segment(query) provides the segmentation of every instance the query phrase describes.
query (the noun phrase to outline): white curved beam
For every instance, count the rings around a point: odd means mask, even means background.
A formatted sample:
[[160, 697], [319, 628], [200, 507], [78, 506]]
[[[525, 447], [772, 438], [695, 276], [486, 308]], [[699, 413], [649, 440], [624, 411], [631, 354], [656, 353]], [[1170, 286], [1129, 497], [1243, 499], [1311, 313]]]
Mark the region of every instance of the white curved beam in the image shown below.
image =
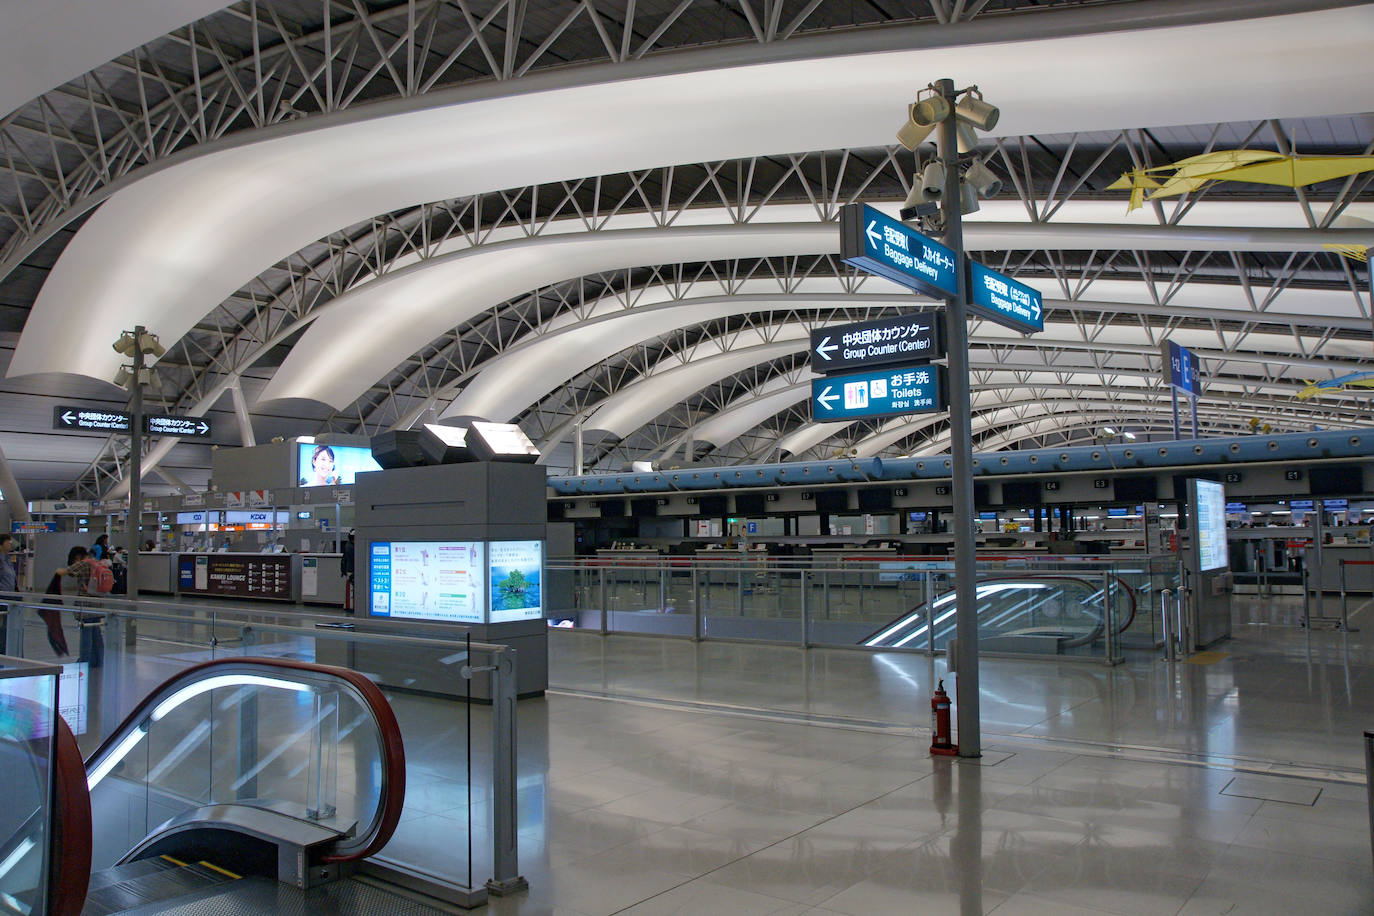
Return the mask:
[[[519, 86], [480, 87], [421, 101], [431, 107], [394, 113], [383, 105], [372, 118], [266, 130], [225, 149], [176, 162], [114, 193], [70, 241], [39, 295], [9, 372], [15, 374], [72, 367], [103, 378], [117, 367], [106, 348], [126, 323], [130, 303], [138, 303], [139, 321], [167, 339], [178, 339], [202, 316], [282, 257], [345, 225], [426, 201], [684, 161], [707, 161], [791, 151], [885, 144], [916, 85], [928, 76], [949, 75], [962, 85], [974, 79], [1003, 110], [998, 134], [1115, 129], [1126, 110], [1137, 123], [1156, 125], [1364, 112], [1374, 67], [1374, 13], [1366, 6], [1220, 23], [975, 45], [845, 54], [654, 75], [607, 69], [605, 82], [521, 92]], [[85, 328], [80, 341], [72, 340], [71, 327]], [[550, 155], [549, 138], [557, 138], [558, 155]], [[691, 65], [687, 57], [661, 66]]]

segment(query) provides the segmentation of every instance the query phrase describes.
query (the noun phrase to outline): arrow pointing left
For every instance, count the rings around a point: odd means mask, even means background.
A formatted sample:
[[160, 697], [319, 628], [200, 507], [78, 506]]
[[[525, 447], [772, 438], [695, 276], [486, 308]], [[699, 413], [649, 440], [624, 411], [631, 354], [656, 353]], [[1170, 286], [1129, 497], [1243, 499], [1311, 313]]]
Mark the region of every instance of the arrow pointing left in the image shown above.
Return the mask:
[[825, 336], [816, 348], [816, 352], [824, 359], [828, 361], [831, 359], [829, 353], [838, 349], [838, 345], [830, 344], [830, 336]]
[[865, 232], [871, 244], [876, 247], [882, 242], [882, 234], [875, 230], [876, 220], [871, 220]]
[[73, 414], [69, 410], [61, 415], [62, 418], [65, 423], [70, 424], [74, 422], [75, 418]]
[[827, 385], [817, 397], [817, 400], [827, 411], [833, 409], [832, 402], [839, 400], [839, 396], [832, 393], [831, 387]]

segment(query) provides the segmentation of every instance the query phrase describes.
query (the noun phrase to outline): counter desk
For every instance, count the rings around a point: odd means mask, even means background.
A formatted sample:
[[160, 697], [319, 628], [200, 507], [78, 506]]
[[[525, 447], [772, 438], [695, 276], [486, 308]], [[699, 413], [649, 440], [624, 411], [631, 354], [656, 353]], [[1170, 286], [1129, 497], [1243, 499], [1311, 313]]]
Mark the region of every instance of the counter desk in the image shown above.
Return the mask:
[[150, 552], [139, 554], [139, 588], [141, 593], [253, 600], [342, 607], [344, 602], [344, 579], [340, 571], [341, 555], [337, 553], [303, 553], [193, 552], [171, 553]]

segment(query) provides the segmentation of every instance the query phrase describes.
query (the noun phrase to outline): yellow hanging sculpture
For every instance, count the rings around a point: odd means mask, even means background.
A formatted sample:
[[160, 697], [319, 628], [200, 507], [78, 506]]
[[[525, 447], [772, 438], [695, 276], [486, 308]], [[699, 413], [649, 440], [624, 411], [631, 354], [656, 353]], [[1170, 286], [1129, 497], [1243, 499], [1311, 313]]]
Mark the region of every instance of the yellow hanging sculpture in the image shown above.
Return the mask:
[[1196, 190], [1213, 181], [1239, 181], [1290, 187], [1299, 187], [1374, 170], [1374, 156], [1290, 156], [1258, 150], [1225, 150], [1187, 158], [1172, 164], [1129, 171], [1106, 189], [1111, 190], [1131, 190], [1128, 213], [1141, 207], [1144, 201], [1176, 196]]

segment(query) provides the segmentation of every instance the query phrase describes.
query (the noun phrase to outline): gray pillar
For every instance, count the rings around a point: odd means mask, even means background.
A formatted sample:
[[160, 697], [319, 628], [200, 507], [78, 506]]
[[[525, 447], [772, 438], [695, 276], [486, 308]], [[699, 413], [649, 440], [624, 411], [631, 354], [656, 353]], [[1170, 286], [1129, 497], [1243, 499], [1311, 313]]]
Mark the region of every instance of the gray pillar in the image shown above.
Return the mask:
[[22, 522], [27, 522], [31, 520], [23, 495], [2, 450], [0, 450], [0, 493], [3, 493], [4, 501], [9, 507], [12, 520]]

